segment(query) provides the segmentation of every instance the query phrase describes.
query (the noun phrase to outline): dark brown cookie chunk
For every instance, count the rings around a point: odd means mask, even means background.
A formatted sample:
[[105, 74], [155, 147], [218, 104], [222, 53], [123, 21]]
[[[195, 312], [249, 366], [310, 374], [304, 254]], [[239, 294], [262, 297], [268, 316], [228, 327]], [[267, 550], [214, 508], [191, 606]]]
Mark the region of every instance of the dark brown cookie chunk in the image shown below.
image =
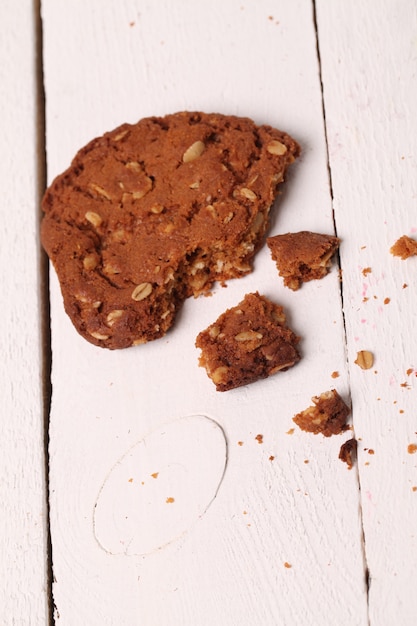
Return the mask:
[[336, 390], [330, 390], [312, 398], [313, 405], [296, 415], [293, 420], [302, 430], [316, 434], [321, 433], [327, 437], [332, 435], [339, 434], [347, 429], [346, 421], [349, 414], [350, 410]]
[[357, 453], [357, 441], [355, 438], [351, 438], [343, 443], [340, 449], [339, 458], [341, 461], [346, 463], [349, 470], [352, 469], [354, 463], [356, 459]]
[[340, 242], [337, 237], [305, 231], [290, 233], [269, 237], [266, 242], [270, 249], [272, 258], [276, 263], [279, 273], [284, 279], [284, 285], [293, 290], [298, 290], [302, 283], [315, 279], [321, 279], [330, 271], [331, 259], [337, 249]]
[[404, 260], [412, 256], [417, 255], [417, 241], [405, 235], [403, 235], [391, 246], [390, 251], [394, 256], [397, 256]]
[[90, 342], [108, 348], [121, 348], [146, 342], [162, 336], [173, 323], [177, 309], [185, 298], [208, 291], [214, 282], [242, 276], [251, 271], [251, 260], [261, 244], [268, 222], [268, 214], [287, 167], [299, 153], [299, 146], [286, 134], [267, 126], [257, 126], [249, 119], [222, 115], [184, 112], [160, 118], [146, 118], [133, 125], [126, 124], [92, 141], [77, 154], [68, 170], [56, 178], [45, 194], [43, 202], [42, 242], [56, 269], [60, 282], [66, 310], [78, 331]]
[[282, 307], [273, 303], [256, 292], [249, 294], [236, 306], [227, 310], [211, 325], [199, 334], [196, 340], [196, 346], [201, 349], [200, 366], [205, 367], [208, 375], [216, 386], [217, 391], [225, 391], [265, 378], [278, 371], [288, 369], [301, 359], [297, 349], [299, 338], [286, 325], [286, 319]]

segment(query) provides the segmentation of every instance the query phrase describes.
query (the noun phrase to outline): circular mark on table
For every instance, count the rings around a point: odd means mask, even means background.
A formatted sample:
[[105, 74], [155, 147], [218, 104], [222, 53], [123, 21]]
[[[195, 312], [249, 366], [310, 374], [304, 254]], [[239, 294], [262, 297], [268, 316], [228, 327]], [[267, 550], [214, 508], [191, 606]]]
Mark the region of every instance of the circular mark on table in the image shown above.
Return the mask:
[[113, 466], [104, 481], [97, 498], [93, 517], [94, 533], [99, 544], [108, 554], [145, 555], [161, 549], [184, 535], [205, 513], [216, 496], [224, 475], [227, 461], [227, 444], [223, 430], [214, 420], [202, 415], [194, 415], [169, 422], [146, 436], [132, 447]]

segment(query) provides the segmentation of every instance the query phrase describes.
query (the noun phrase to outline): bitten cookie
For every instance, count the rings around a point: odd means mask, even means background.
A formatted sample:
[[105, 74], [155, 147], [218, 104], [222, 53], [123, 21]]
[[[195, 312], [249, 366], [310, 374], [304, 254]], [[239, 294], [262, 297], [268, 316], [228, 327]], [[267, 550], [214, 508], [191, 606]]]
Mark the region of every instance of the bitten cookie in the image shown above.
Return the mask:
[[93, 344], [113, 349], [140, 344], [163, 336], [173, 323], [177, 310], [185, 298], [207, 292], [215, 282], [243, 276], [251, 271], [252, 258], [260, 246], [268, 224], [268, 214], [288, 166], [299, 155], [299, 146], [288, 134], [267, 126], [256, 126], [250, 119], [213, 114], [183, 112], [163, 117], [146, 118], [133, 125], [125, 124], [93, 141], [80, 150], [67, 170], [55, 179], [45, 194], [42, 205], [44, 213], [41, 230], [42, 242], [58, 274], [66, 311], [80, 334]]
[[206, 369], [208, 375], [215, 385], [218, 391], [226, 391], [267, 377], [281, 370], [285, 370], [297, 363], [301, 359], [297, 349], [299, 338], [286, 325], [286, 319], [282, 307], [255, 292], [247, 295], [238, 305], [225, 311], [216, 321], [198, 335], [195, 345], [201, 349], [199, 364]]
[[305, 231], [294, 233], [288, 233], [267, 238], [267, 244], [270, 249], [272, 258], [276, 263], [279, 274], [284, 280], [284, 285], [293, 290], [298, 290], [303, 282], [322, 278], [330, 271], [331, 259], [338, 248], [340, 241], [337, 237]]

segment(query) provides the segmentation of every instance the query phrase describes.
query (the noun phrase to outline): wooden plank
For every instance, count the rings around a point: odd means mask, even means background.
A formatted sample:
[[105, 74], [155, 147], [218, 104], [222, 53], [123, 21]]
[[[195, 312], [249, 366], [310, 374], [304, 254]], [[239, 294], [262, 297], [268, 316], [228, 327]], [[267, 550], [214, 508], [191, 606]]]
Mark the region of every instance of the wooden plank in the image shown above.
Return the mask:
[[[319, 0], [318, 4], [318, 24], [337, 231], [342, 239], [343, 289], [355, 431], [359, 439], [359, 462], [366, 556], [370, 575], [370, 623], [380, 626], [395, 624], [412, 625], [416, 622], [417, 602], [414, 585], [417, 575], [417, 459], [409, 445], [417, 443], [416, 397], [417, 373], [415, 326], [417, 318], [417, 257], [403, 262], [389, 253], [391, 245], [402, 235], [417, 236], [416, 171], [417, 140], [414, 113], [417, 109], [417, 8], [415, 2], [389, 0], [379, 3], [377, 11], [374, 2], [329, 3]], [[376, 364], [368, 371], [362, 371], [354, 363], [357, 351], [363, 349], [373, 351]]]
[[[213, 297], [187, 302], [175, 328], [166, 338], [133, 349], [111, 352], [92, 347], [77, 335], [64, 313], [56, 277], [52, 275], [53, 398], [51, 416], [51, 530], [53, 543], [56, 615], [65, 624], [213, 625], [316, 624], [367, 624], [367, 602], [357, 475], [337, 459], [343, 437], [324, 439], [296, 431], [291, 436], [292, 416], [309, 405], [311, 396], [336, 386], [343, 396], [350, 397], [338, 272], [295, 293], [284, 288], [266, 248], [260, 252], [252, 275], [215, 290]], [[48, 176], [50, 180], [68, 165], [75, 151], [94, 136], [123, 122], [184, 109], [213, 110], [242, 115], [288, 130], [303, 145], [303, 157], [290, 174], [271, 226], [271, 233], [303, 229], [334, 231], [312, 4], [306, 1], [264, 0], [220, 3], [198, 0], [143, 2], [128, 0], [116, 3], [46, 0], [43, 5], [47, 131]], [[198, 364], [195, 336], [224, 310], [255, 289], [285, 305], [292, 328], [302, 336], [303, 360], [292, 370], [239, 390], [218, 394]], [[195, 438], [204, 437], [213, 462], [210, 472], [201, 470], [199, 447], [183, 461], [183, 476], [196, 478], [190, 489], [204, 515], [190, 515], [191, 503], [174, 496], [185, 493], [181, 474], [171, 460], [184, 446], [183, 419], [190, 420]], [[137, 509], [128, 508], [119, 496], [127, 491], [125, 482], [139, 480], [148, 491], [159, 484], [151, 474], [166, 474], [173, 502], [164, 504], [165, 518], [156, 536], [150, 531], [162, 522], [153, 490], [146, 506], [136, 494]], [[172, 510], [177, 505], [176, 514], [186, 523], [170, 535]], [[168, 427], [172, 443], [167, 452], [162, 433]], [[135, 524], [120, 521], [123, 506], [127, 517], [137, 515]], [[150, 457], [134, 461], [146, 442]], [[227, 466], [222, 476], [224, 438], [227, 442]], [[204, 416], [216, 425], [209, 434]]]
[[47, 549], [47, 519], [44, 465], [42, 374], [42, 354], [40, 286], [40, 247], [38, 233], [38, 202], [39, 194], [37, 140], [37, 97], [35, 55], [36, 45], [34, 4], [28, 0], [17, 3], [7, 0], [0, 4], [0, 21], [2, 28], [0, 44], [1, 71], [0, 123], [2, 147], [0, 182], [2, 190], [0, 244], [0, 264], [2, 271], [1, 304], [3, 317], [0, 332], [1, 357], [0, 364], [1, 410], [0, 498], [2, 511], [0, 529], [0, 623], [5, 624], [46, 624], [48, 617]]

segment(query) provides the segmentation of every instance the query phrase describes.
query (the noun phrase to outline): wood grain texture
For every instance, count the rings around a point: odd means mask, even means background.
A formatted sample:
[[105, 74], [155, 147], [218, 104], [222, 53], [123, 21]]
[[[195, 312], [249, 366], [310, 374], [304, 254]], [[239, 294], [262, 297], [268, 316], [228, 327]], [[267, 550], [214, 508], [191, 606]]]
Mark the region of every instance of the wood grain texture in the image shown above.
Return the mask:
[[[301, 143], [304, 154], [291, 173], [272, 220], [271, 234], [304, 228], [331, 233], [335, 224], [342, 241], [343, 309], [337, 272], [294, 293], [284, 289], [266, 249], [261, 250], [252, 275], [215, 290], [213, 297], [187, 302], [173, 331], [163, 340], [114, 354], [91, 347], [78, 337], [64, 313], [56, 277], [52, 276], [53, 398], [51, 417], [51, 517], [54, 560], [56, 617], [64, 624], [224, 625], [299, 624], [413, 624], [417, 606], [413, 589], [417, 563], [415, 528], [417, 493], [416, 456], [408, 453], [408, 445], [416, 442], [415, 392], [417, 381], [413, 330], [416, 314], [415, 259], [403, 262], [389, 255], [389, 248], [400, 234], [415, 235], [416, 162], [413, 112], [417, 106], [415, 3], [383, 0], [376, 14], [374, 2], [317, 2], [317, 18], [328, 144], [325, 135], [313, 5], [307, 1], [213, 2], [127, 1], [115, 3], [46, 0], [43, 5], [47, 107], [47, 143], [49, 180], [67, 166], [76, 150], [94, 136], [123, 122], [186, 108], [245, 115], [287, 130]], [[94, 508], [104, 481], [117, 461], [166, 424], [193, 414], [207, 415], [222, 427], [228, 442], [227, 467], [217, 495], [207, 512], [177, 540], [145, 557], [103, 550], [94, 534]], [[223, 311], [255, 288], [284, 305], [292, 328], [302, 336], [303, 361], [291, 370], [249, 387], [218, 395], [197, 362], [194, 337]], [[292, 416], [310, 403], [310, 397], [333, 386], [352, 403], [354, 432], [359, 441], [359, 463], [350, 473], [337, 458], [341, 442], [352, 434], [327, 440], [295, 431], [291, 436]], [[360, 348], [374, 352], [375, 366], [365, 372], [353, 363]], [[154, 522], [151, 507], [139, 518], [150, 536]], [[105, 529], [117, 543], [116, 518]], [[366, 566], [371, 574], [369, 599], [365, 583]], [[189, 480], [193, 461], [184, 465]], [[330, 155], [331, 191], [326, 156]]]
[[[416, 379], [417, 257], [402, 261], [389, 253], [390, 246], [403, 234], [415, 237], [417, 230], [417, 197], [415, 111], [417, 107], [417, 8], [414, 2], [380, 2], [376, 12], [371, 2], [318, 2], [318, 23], [336, 224], [342, 243], [343, 290], [354, 426], [359, 441], [359, 468], [366, 554], [370, 577], [370, 623], [380, 626], [393, 624], [412, 625], [416, 622], [417, 600], [414, 587], [417, 574], [417, 457], [409, 453], [408, 446], [417, 442]], [[375, 357], [374, 367], [364, 372], [353, 363], [360, 348], [372, 351]]]
[[0, 265], [2, 269], [1, 299], [2, 321], [0, 332], [1, 357], [0, 368], [1, 410], [0, 498], [1, 506], [0, 541], [0, 624], [46, 624], [48, 613], [46, 562], [47, 524], [44, 468], [41, 317], [40, 294], [40, 249], [38, 233], [38, 166], [36, 117], [35, 18], [32, 3], [26, 0], [18, 4], [7, 0], [0, 5], [0, 21], [2, 28], [0, 43], [1, 70], [0, 122], [2, 153], [0, 168], [0, 182], [2, 189], [0, 245]]
[[[307, 285], [295, 294], [284, 288], [266, 248], [257, 257], [254, 274], [215, 291], [213, 297], [186, 302], [175, 329], [164, 339], [133, 349], [112, 353], [95, 348], [78, 337], [64, 313], [56, 277], [52, 279], [53, 399], [51, 418], [51, 525], [55, 573], [54, 600], [61, 623], [176, 625], [354, 624], [367, 625], [367, 607], [357, 475], [336, 458], [345, 436], [327, 440], [296, 431], [291, 436], [292, 416], [309, 405], [311, 396], [335, 386], [331, 373], [338, 370], [337, 389], [349, 400], [349, 387], [338, 275], [335, 269], [325, 280]], [[198, 109], [251, 116], [255, 121], [282, 127], [302, 143], [303, 157], [291, 173], [277, 206], [270, 233], [303, 228], [334, 232], [313, 13], [310, 2], [201, 2], [169, 2], [71, 3], [53, 0], [43, 4], [47, 106], [47, 143], [49, 180], [67, 166], [77, 148], [100, 132], [149, 114]], [[101, 485], [113, 466], [130, 448], [168, 421], [191, 414], [205, 414], [221, 425], [228, 441], [227, 468], [216, 498], [204, 516], [182, 539], [147, 557], [111, 555], [102, 550], [93, 536], [93, 511]], [[239, 302], [245, 293], [257, 290], [285, 305], [291, 326], [302, 336], [303, 361], [292, 370], [244, 388], [219, 395], [198, 364], [194, 338], [226, 308]], [[140, 522], [153, 525], [152, 515]]]

